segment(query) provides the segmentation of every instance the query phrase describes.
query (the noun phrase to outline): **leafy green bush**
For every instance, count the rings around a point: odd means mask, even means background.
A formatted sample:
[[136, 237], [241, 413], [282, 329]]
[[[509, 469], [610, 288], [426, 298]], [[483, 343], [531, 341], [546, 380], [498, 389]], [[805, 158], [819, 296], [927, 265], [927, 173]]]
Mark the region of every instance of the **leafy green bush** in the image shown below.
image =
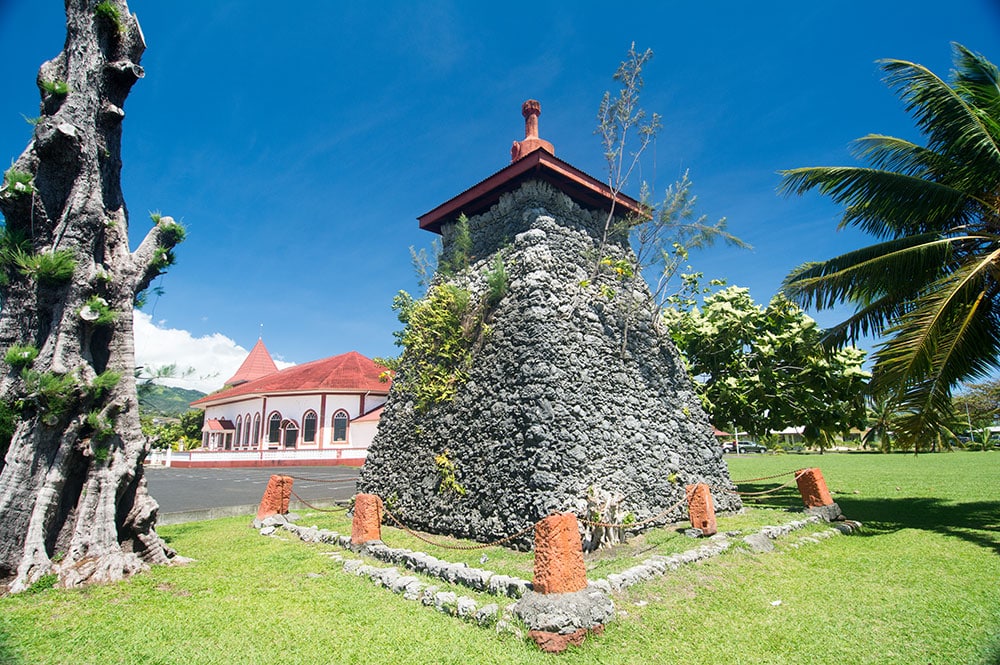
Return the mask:
[[90, 297], [78, 313], [81, 318], [97, 326], [108, 325], [117, 320], [118, 313], [112, 310], [105, 299], [95, 295]]
[[58, 576], [54, 573], [48, 573], [42, 575], [33, 583], [29, 586], [25, 593], [37, 593], [54, 588], [58, 581]]
[[120, 10], [114, 3], [109, 0], [103, 0], [96, 5], [94, 12], [96, 17], [103, 19], [112, 24], [119, 33], [124, 33], [125, 29], [123, 24]]
[[20, 369], [31, 365], [39, 353], [38, 349], [32, 345], [28, 345], [12, 344], [5, 354], [4, 361], [12, 367]]
[[434, 461], [440, 478], [438, 489], [438, 493], [453, 493], [459, 495], [466, 495], [466, 489], [458, 482], [456, 474], [457, 467], [455, 462], [451, 457], [450, 450], [446, 449], [434, 457]]
[[121, 373], [108, 370], [96, 376], [90, 386], [90, 392], [93, 397], [98, 400], [102, 399], [106, 393], [114, 389], [118, 384], [121, 378]]
[[5, 172], [2, 195], [9, 198], [27, 194], [31, 194], [35, 191], [33, 179], [33, 174], [17, 170], [12, 167]]
[[78, 385], [76, 376], [72, 374], [59, 374], [52, 372], [40, 372], [26, 368], [20, 373], [28, 394], [27, 400], [35, 405], [38, 411], [41, 421], [48, 426], [55, 426], [68, 410], [76, 398]]
[[415, 301], [402, 291], [397, 297], [393, 306], [399, 310], [399, 319], [407, 326], [397, 338], [404, 349], [403, 359], [405, 370], [395, 378], [407, 390], [411, 391], [416, 399], [417, 408], [423, 410], [434, 404], [452, 400], [458, 387], [466, 381], [471, 367], [474, 347], [489, 330], [483, 322], [481, 314], [470, 306], [469, 291], [450, 284], [442, 284], [431, 289], [425, 298]]
[[[175, 246], [184, 240], [186, 236], [186, 230], [183, 225], [173, 221], [163, 223], [158, 222], [161, 232], [162, 237], [165, 243], [171, 246]], [[171, 258], [171, 263], [173, 262]]]
[[34, 255], [31, 264], [31, 271], [39, 282], [52, 285], [66, 283], [71, 280], [77, 264], [75, 253], [71, 250], [67, 249], [50, 252], [44, 252]]
[[99, 443], [104, 442], [111, 438], [114, 434], [114, 423], [99, 411], [95, 410], [89, 412], [85, 419], [86, 424], [93, 430], [92, 439]]
[[448, 243], [447, 252], [443, 253], [438, 262], [438, 272], [448, 278], [468, 268], [472, 260], [471, 251], [472, 243], [467, 217], [463, 214], [458, 218]]
[[494, 257], [493, 263], [490, 270], [486, 274], [487, 289], [486, 300], [486, 306], [490, 309], [495, 308], [506, 294], [509, 288], [509, 278], [502, 258], [498, 252]]
[[40, 82], [41, 88], [47, 93], [52, 95], [61, 96], [67, 95], [70, 91], [70, 87], [67, 82], [60, 80], [44, 80]]
[[[159, 247], [154, 250], [153, 257], [151, 263], [152, 267], [157, 270], [160, 271], [164, 270], [175, 262], [175, 257], [171, 251], [163, 247]], [[179, 225], [174, 225], [179, 227]]]

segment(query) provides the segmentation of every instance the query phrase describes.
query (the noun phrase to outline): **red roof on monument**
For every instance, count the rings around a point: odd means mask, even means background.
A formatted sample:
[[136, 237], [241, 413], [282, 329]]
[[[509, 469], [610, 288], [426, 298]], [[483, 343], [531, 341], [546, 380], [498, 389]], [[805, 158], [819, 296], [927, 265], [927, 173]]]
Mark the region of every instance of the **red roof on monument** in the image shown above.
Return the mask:
[[192, 402], [192, 406], [203, 407], [212, 403], [228, 401], [238, 397], [262, 394], [283, 394], [301, 392], [367, 392], [387, 394], [391, 386], [391, 380], [381, 379], [387, 369], [355, 351], [291, 367], [204, 397]]

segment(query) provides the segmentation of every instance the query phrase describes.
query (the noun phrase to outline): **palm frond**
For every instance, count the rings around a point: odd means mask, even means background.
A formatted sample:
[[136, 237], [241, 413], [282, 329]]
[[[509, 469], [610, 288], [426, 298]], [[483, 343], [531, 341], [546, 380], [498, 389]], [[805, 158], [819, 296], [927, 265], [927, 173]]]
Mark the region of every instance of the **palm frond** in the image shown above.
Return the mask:
[[975, 107], [981, 109], [994, 121], [1000, 119], [1000, 70], [992, 63], [979, 54], [974, 53], [960, 44], [954, 43], [956, 69], [954, 73], [954, 85], [969, 101]]
[[957, 159], [956, 168], [980, 174], [1000, 171], [1000, 143], [983, 122], [981, 113], [954, 88], [921, 65], [901, 60], [883, 60], [879, 62], [886, 73], [885, 81], [905, 103], [907, 111], [913, 115], [919, 128], [928, 137], [928, 148]]
[[974, 214], [969, 195], [965, 192], [945, 184], [926, 180], [912, 175], [879, 169], [859, 167], [805, 167], [780, 172], [783, 177], [778, 189], [783, 194], [799, 194], [814, 189], [846, 207], [841, 226], [854, 225], [879, 238], [891, 238], [910, 234], [941, 230], [953, 226], [957, 221], [968, 222]]
[[[794, 270], [784, 281], [782, 290], [790, 299], [805, 308], [827, 309], [841, 302], [854, 302], [863, 306], [887, 294], [906, 299], [919, 293], [925, 285], [936, 280], [944, 273], [956, 239], [949, 237], [942, 238], [937, 234], [922, 234], [895, 239], [849, 252], [822, 262], [806, 264]], [[899, 280], [899, 274], [907, 274], [908, 280]]]
[[905, 313], [897, 324], [885, 331], [892, 337], [875, 353], [876, 371], [872, 381], [877, 385], [902, 385], [915, 380], [919, 382], [929, 379], [945, 382], [949, 387], [964, 376], [980, 373], [995, 364], [1000, 350], [1000, 332], [993, 317], [987, 315], [992, 304], [985, 289], [991, 282], [990, 274], [1000, 257], [1000, 248], [995, 247], [993, 251], [968, 262], [930, 287], [912, 310]]
[[905, 139], [877, 134], [870, 134], [852, 142], [851, 151], [854, 156], [867, 162], [875, 169], [890, 171], [925, 179], [933, 179], [950, 168], [950, 163], [935, 152]]

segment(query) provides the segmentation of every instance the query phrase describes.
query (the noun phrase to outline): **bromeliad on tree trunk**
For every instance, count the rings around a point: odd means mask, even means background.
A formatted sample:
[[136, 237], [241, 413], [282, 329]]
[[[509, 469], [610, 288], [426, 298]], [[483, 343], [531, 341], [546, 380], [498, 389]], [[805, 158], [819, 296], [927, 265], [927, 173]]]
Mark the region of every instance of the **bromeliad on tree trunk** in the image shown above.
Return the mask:
[[183, 237], [183, 228], [168, 217], [158, 218], [136, 251], [129, 252], [127, 211], [120, 186], [120, 146], [124, 102], [133, 84], [144, 74], [139, 62], [146, 45], [139, 26], [124, 0], [67, 0], [67, 39], [63, 52], [40, 68], [41, 115], [30, 143], [5, 176], [0, 202], [6, 225], [0, 238], [0, 348], [4, 353], [0, 400], [13, 413], [14, 429], [5, 460], [0, 463], [0, 581], [12, 592], [23, 590], [44, 575], [57, 574], [62, 586], [119, 579], [154, 563], [165, 563], [175, 556], [154, 530], [158, 505], [148, 494], [142, 466], [148, 445], [140, 430], [134, 374], [133, 302], [173, 260], [171, 250]]

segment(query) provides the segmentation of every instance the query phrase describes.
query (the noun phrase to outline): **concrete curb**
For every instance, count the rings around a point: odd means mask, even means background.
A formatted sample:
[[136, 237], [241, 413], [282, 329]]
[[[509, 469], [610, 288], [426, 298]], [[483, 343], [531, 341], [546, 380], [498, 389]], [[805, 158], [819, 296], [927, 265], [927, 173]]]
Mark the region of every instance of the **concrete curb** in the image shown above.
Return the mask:
[[[245, 515], [250, 519], [256, 514], [259, 504], [244, 504], [246, 505], [227, 506], [196, 510], [159, 513], [156, 524], [160, 526], [202, 521]], [[341, 505], [334, 499], [319, 499], [315, 500], [309, 499], [310, 504], [319, 508], [335, 507]], [[309, 508], [299, 505], [298, 510], [303, 512]], [[301, 504], [293, 497], [292, 502]]]

